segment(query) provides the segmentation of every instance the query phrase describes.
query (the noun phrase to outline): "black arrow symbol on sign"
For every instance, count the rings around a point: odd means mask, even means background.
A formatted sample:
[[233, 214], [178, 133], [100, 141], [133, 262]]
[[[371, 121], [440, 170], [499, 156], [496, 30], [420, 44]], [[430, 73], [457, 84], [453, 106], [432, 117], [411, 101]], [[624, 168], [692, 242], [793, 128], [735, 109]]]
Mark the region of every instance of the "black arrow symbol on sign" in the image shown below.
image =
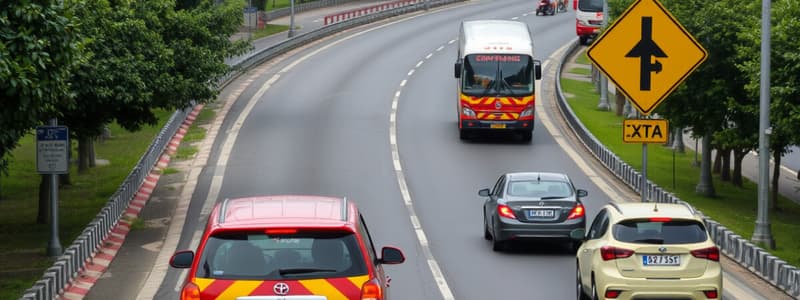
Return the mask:
[[642, 17], [641, 34], [641, 39], [626, 55], [626, 57], [640, 57], [640, 90], [645, 91], [649, 91], [651, 86], [651, 72], [659, 73], [662, 69], [661, 63], [656, 60], [655, 63], [651, 62], [651, 56], [660, 57], [668, 57], [659, 46], [652, 40], [652, 17], [648, 16]]

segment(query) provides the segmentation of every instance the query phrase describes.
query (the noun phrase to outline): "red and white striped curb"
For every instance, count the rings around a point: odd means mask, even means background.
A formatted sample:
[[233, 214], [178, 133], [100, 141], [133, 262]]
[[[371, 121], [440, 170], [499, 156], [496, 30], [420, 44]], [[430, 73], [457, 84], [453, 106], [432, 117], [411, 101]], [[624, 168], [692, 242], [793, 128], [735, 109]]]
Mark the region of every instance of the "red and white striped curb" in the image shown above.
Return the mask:
[[169, 142], [165, 150], [138, 190], [125, 212], [123, 217], [111, 231], [98, 251], [85, 264], [74, 280], [64, 290], [63, 294], [58, 298], [73, 300], [83, 299], [95, 283], [106, 271], [122, 245], [130, 229], [131, 221], [136, 218], [147, 203], [157, 184], [162, 172], [166, 168], [188, 130], [204, 106], [203, 103], [195, 106], [185, 119], [176, 133]]

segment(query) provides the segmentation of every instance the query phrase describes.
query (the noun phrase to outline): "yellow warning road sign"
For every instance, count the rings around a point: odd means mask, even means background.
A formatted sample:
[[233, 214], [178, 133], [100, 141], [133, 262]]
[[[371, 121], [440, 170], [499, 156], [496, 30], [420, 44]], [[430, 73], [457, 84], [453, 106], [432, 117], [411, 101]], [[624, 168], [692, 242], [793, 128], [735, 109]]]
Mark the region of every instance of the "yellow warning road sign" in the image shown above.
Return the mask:
[[587, 56], [613, 81], [617, 88], [627, 95], [637, 109], [644, 115], [648, 115], [692, 72], [707, 58], [707, 52], [657, 0], [636, 0], [614, 24], [599, 37], [587, 51]]
[[668, 121], [664, 119], [626, 119], [623, 123], [623, 142], [628, 143], [666, 143], [668, 140]]

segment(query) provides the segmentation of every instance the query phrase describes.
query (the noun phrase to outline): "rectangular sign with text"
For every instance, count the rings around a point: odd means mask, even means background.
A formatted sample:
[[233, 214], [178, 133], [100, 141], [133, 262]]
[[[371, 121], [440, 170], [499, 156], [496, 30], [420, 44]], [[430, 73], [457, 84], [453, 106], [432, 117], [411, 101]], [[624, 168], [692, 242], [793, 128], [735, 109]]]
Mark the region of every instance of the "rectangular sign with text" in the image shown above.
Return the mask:
[[626, 143], [667, 143], [668, 139], [668, 121], [663, 119], [625, 119], [623, 125], [623, 141]]
[[64, 174], [68, 173], [69, 167], [68, 161], [69, 157], [69, 134], [67, 126], [40, 126], [36, 128], [37, 171], [41, 174]]

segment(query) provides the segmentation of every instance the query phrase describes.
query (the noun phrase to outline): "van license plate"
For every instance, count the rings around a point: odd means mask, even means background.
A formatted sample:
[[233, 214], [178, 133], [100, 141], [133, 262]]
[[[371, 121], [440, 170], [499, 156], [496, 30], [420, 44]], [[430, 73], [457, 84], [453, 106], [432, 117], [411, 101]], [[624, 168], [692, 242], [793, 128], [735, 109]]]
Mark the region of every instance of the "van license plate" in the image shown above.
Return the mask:
[[502, 123], [493, 123], [495, 124], [490, 124], [490, 128], [497, 129], [504, 129], [506, 128], [506, 124]]

